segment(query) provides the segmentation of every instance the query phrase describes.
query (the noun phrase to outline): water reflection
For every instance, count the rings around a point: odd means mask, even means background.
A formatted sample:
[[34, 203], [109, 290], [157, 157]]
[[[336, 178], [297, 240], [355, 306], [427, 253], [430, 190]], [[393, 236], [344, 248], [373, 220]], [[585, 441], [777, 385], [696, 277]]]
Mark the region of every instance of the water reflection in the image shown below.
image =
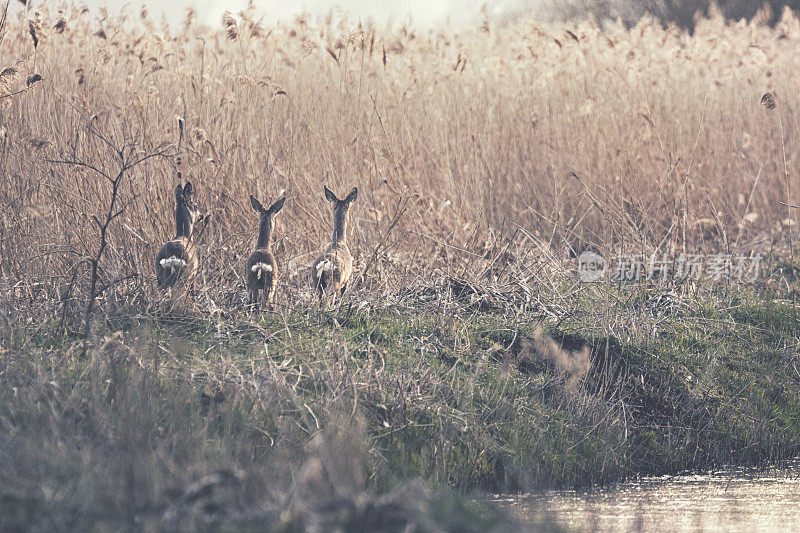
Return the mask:
[[553, 491], [495, 500], [522, 520], [535, 516], [547, 515], [558, 525], [583, 531], [753, 531], [800, 531], [800, 461], [795, 461], [785, 469], [755, 472], [743, 469], [730, 469], [716, 473], [646, 478], [586, 492], [564, 491]]

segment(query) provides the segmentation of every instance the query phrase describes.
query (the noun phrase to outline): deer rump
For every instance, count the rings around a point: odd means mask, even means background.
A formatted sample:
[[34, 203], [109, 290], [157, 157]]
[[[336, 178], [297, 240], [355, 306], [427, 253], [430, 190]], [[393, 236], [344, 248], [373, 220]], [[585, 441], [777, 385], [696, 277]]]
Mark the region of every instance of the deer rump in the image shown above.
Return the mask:
[[160, 251], [156, 259], [156, 266], [157, 282], [160, 288], [172, 287], [184, 273], [191, 264], [191, 258], [187, 250], [186, 243], [181, 239], [171, 241], [165, 244]]
[[332, 253], [328, 252], [317, 260], [312, 267], [311, 276], [311, 280], [312, 288], [321, 293], [333, 293], [342, 288], [343, 275], [348, 269], [348, 256], [347, 252], [341, 253]]
[[249, 257], [246, 269], [248, 289], [252, 291], [255, 289], [270, 292], [274, 289], [277, 281], [277, 264], [275, 259], [271, 252], [261, 251], [256, 251]]

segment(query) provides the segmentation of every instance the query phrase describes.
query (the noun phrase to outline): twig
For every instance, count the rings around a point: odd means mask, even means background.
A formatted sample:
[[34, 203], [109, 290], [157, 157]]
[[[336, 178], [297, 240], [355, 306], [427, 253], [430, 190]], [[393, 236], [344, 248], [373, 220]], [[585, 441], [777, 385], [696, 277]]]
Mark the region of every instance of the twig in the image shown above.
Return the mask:
[[[3, 94], [5, 95], [0, 95], [0, 99], [9, 98], [29, 91], [34, 85], [30, 86], [11, 93]], [[41, 81], [43, 80], [38, 80]]]
[[0, 16], [0, 45], [4, 38], [5, 34], [7, 15], [10, 3], [10, 0], [7, 0]]
[[392, 231], [399, 222], [407, 210], [408, 199], [407, 197], [398, 199], [391, 221], [388, 227], [381, 237], [381, 239], [378, 244], [374, 247], [373, 252], [360, 277], [362, 280], [366, 278], [368, 272], [373, 265], [377, 262], [380, 252], [389, 247], [386, 243]]
[[[86, 354], [93, 321], [93, 315], [98, 297], [110, 287], [125, 280], [138, 276], [138, 274], [127, 275], [108, 283], [100, 284], [101, 268], [101, 263], [108, 244], [108, 231], [111, 224], [126, 211], [132, 200], [118, 206], [123, 179], [130, 170], [140, 164], [152, 158], [165, 155], [166, 145], [162, 144], [155, 151], [133, 159], [134, 148], [132, 141], [128, 140], [120, 147], [116, 146], [112, 141], [97, 128], [93, 116], [87, 129], [89, 134], [93, 135], [114, 153], [119, 165], [118, 172], [113, 176], [92, 163], [82, 160], [75, 156], [69, 159], [48, 159], [47, 161], [54, 164], [76, 166], [90, 170], [102, 177], [111, 184], [110, 201], [102, 219], [95, 215], [91, 217], [99, 232], [99, 244], [95, 253], [81, 262], [91, 264], [91, 274], [87, 305], [84, 313], [83, 342], [82, 355]], [[65, 310], [62, 314], [61, 327], [65, 319]]]
[[111, 287], [129, 279], [133, 279], [138, 277], [139, 273], [134, 273], [127, 275], [112, 281], [103, 285], [98, 291], [99, 294], [101, 294]]

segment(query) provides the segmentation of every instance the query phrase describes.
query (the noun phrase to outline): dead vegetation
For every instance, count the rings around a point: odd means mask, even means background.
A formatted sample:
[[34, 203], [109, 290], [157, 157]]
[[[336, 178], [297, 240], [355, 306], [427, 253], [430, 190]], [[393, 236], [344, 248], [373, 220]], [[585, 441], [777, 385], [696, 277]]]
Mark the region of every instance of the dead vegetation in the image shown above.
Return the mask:
[[[796, 268], [791, 249], [797, 191], [790, 155], [797, 152], [799, 20], [788, 11], [774, 28], [761, 19], [728, 25], [719, 15], [699, 21], [693, 35], [645, 19], [633, 27], [520, 23], [421, 32], [405, 26], [381, 27], [330, 17], [265, 27], [249, 11], [225, 16], [221, 30], [199, 26], [191, 14], [178, 32], [158, 26], [143, 9], [135, 18], [71, 9], [54, 14], [43, 9], [9, 18], [0, 50], [0, 344], [1, 444], [21, 455], [0, 462], [0, 475], [26, 500], [0, 500], [23, 514], [58, 500], [65, 515], [85, 517], [103, 507], [102, 479], [113, 479], [109, 524], [169, 524], [197, 520], [265, 520], [286, 512], [287, 525], [329, 524], [346, 515], [404, 520], [425, 506], [396, 481], [421, 476], [432, 485], [511, 490], [608, 481], [638, 471], [665, 472], [723, 461], [781, 460], [797, 450], [796, 412], [786, 396], [797, 383]], [[590, 248], [609, 258], [622, 254], [763, 253], [771, 257], [766, 279], [741, 294], [730, 284], [677, 283], [666, 292], [654, 282], [581, 285], [573, 257]], [[172, 232], [173, 189], [187, 179], [209, 215], [197, 242], [200, 265], [192, 293], [166, 307], [154, 284], [153, 259]], [[326, 184], [339, 191], [358, 185], [348, 242], [354, 261], [350, 292], [332, 309], [317, 309], [307, 281], [313, 259], [330, 237], [330, 209], [320, 194]], [[267, 202], [287, 196], [271, 246], [281, 277], [274, 313], [248, 315], [243, 265], [252, 249], [251, 194]], [[88, 466], [86, 478], [68, 477], [76, 488], [93, 487], [91, 509], [64, 492], [48, 493], [60, 464]], [[352, 453], [370, 466], [334, 456], [319, 439], [340, 447], [335, 428], [343, 411], [358, 437]], [[286, 465], [280, 488], [289, 500], [274, 496], [267, 473]], [[142, 490], [127, 494], [121, 480], [134, 480]], [[38, 475], [17, 476], [15, 463]], [[102, 457], [124, 458], [138, 470]], [[365, 496], [378, 485], [386, 497]], [[313, 495], [336, 493], [336, 503]]]
[[[500, 28], [421, 33], [406, 27], [381, 28], [337, 19], [305, 20], [256, 31], [252, 13], [228, 14], [222, 32], [200, 27], [190, 18], [177, 34], [157, 25], [146, 16], [138, 21], [103, 14], [99, 21], [78, 10], [56, 14], [41, 11], [11, 17], [4, 41], [4, 90], [26, 92], [3, 100], [2, 182], [0, 194], [3, 203], [2, 276], [11, 283], [37, 284], [24, 290], [52, 296], [62, 293], [76, 269], [84, 278], [85, 262], [97, 249], [97, 233], [88, 220], [107, 209], [110, 196], [88, 168], [60, 168], [53, 161], [77, 158], [107, 172], [115, 158], [90, 131], [102, 131], [108, 140], [144, 154], [170, 147], [171, 152], [132, 169], [120, 193], [126, 212], [109, 230], [104, 282], [139, 275], [114, 289], [119, 297], [153, 300], [151, 258], [170, 234], [170, 192], [183, 175], [197, 184], [198, 201], [209, 208], [214, 218], [201, 244], [204, 295], [220, 308], [243, 303], [241, 265], [246, 257], [249, 194], [272, 200], [286, 192], [285, 231], [276, 237], [274, 254], [295, 287], [328, 232], [328, 214], [319, 193], [325, 183], [340, 187], [355, 180], [362, 192], [353, 217], [351, 243], [356, 262], [354, 282], [377, 293], [445, 275], [471, 283], [546, 285], [569, 257], [589, 247], [609, 256], [634, 251], [677, 254], [686, 250], [761, 251], [784, 244], [794, 221], [795, 190], [783, 157], [796, 151], [792, 81], [800, 24], [789, 11], [774, 29], [756, 21], [727, 25], [720, 17], [701, 21], [693, 36], [645, 19], [634, 28], [523, 23]], [[779, 106], [768, 114], [757, 103], [766, 92]], [[183, 123], [188, 133], [183, 146], [175, 146]], [[297, 302], [290, 281], [282, 297]], [[65, 16], [70, 25], [51, 30]]]

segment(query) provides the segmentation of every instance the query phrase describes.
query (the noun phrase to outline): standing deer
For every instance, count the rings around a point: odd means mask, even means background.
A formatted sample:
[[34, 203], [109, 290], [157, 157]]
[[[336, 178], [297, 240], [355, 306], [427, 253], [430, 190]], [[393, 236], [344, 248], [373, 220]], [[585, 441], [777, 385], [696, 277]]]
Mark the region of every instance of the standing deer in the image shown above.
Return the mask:
[[185, 188], [178, 185], [175, 190], [176, 204], [175, 212], [176, 230], [176, 236], [161, 248], [156, 258], [155, 267], [158, 287], [164, 289], [173, 287], [181, 277], [188, 278], [192, 277], [198, 268], [198, 258], [192, 242], [193, 227], [200, 217], [197, 205], [193, 202], [192, 195], [193, 190], [191, 182], [187, 182]]
[[272, 218], [282, 209], [286, 197], [282, 197], [266, 210], [256, 198], [250, 195], [250, 201], [253, 208], [260, 216], [259, 229], [256, 248], [247, 261], [245, 273], [250, 305], [258, 309], [260, 304], [259, 291], [263, 292], [262, 300], [266, 302], [271, 310], [273, 303], [278, 276], [276, 260], [270, 249], [272, 233], [275, 225]]
[[339, 200], [333, 192], [325, 186], [324, 191], [326, 199], [333, 204], [333, 232], [332, 241], [325, 251], [314, 263], [311, 270], [311, 285], [322, 301], [324, 294], [335, 296], [338, 290], [342, 296], [352, 273], [353, 258], [346, 244], [348, 216], [349, 208], [356, 199], [358, 188], [354, 187], [344, 200]]

